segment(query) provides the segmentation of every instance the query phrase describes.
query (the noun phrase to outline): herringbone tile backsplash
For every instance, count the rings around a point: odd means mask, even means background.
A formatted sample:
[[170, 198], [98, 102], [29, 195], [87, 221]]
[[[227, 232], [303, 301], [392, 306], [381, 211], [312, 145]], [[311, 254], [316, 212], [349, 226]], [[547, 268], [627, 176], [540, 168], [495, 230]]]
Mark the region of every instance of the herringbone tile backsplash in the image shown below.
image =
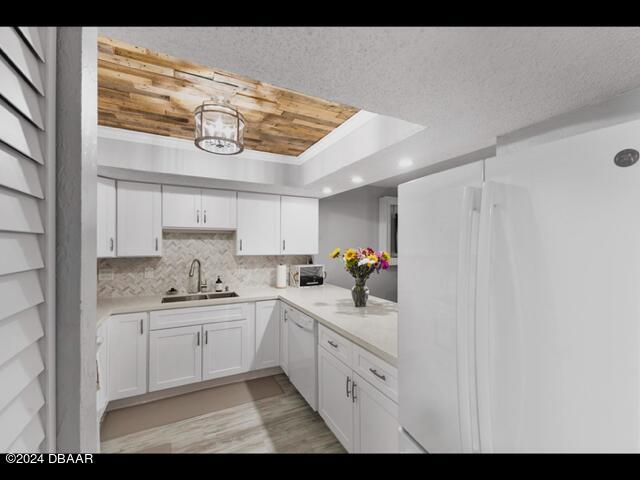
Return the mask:
[[[308, 256], [235, 256], [235, 235], [231, 233], [201, 233], [163, 232], [163, 257], [98, 259], [98, 271], [112, 270], [113, 280], [98, 280], [98, 297], [114, 297], [163, 294], [173, 286], [181, 292], [187, 292], [189, 268], [193, 259], [198, 258], [202, 264], [202, 273], [212, 291], [218, 275], [224, 283], [232, 290], [250, 286], [275, 286], [277, 265], [281, 263], [290, 265], [307, 263]], [[152, 278], [145, 278], [145, 268], [153, 268]]]

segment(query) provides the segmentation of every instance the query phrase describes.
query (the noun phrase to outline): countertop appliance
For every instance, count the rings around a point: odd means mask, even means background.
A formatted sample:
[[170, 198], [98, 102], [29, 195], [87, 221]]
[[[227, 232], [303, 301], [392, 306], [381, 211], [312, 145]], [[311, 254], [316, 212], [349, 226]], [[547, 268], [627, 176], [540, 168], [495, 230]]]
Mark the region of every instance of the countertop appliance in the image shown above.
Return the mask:
[[399, 274], [399, 419], [404, 430], [428, 452], [640, 452], [640, 220], [640, 165], [628, 154], [620, 161], [621, 152], [640, 149], [640, 121], [633, 121], [541, 144], [516, 147], [494, 158], [434, 174], [399, 186], [399, 233], [403, 262]]
[[288, 375], [291, 382], [315, 412], [317, 408], [317, 333], [316, 322], [310, 317], [294, 309], [286, 309], [286, 319], [288, 339]]
[[303, 265], [292, 265], [290, 269], [290, 285], [296, 287], [304, 287], [319, 286], [323, 285], [326, 278], [326, 273], [323, 265], [315, 264], [307, 264]]

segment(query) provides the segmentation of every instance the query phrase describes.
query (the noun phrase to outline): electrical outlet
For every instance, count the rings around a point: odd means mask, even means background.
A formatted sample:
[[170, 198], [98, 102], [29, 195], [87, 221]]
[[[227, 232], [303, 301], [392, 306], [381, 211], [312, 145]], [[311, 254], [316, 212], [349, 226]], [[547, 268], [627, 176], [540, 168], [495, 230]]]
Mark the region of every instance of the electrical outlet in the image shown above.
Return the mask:
[[153, 278], [154, 274], [154, 268], [148, 267], [146, 267], [144, 273], [144, 278], [149, 279]]
[[113, 271], [112, 269], [108, 269], [104, 268], [106, 269], [100, 269], [98, 273], [98, 279], [103, 281], [112, 280], [113, 280]]

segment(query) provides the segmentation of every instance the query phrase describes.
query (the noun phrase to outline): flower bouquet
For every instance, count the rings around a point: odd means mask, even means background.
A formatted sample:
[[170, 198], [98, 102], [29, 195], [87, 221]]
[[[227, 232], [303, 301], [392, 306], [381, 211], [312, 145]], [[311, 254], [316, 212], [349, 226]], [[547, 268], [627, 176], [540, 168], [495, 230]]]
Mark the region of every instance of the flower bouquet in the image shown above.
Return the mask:
[[[390, 266], [390, 253], [383, 251], [376, 252], [371, 247], [357, 249], [351, 248], [346, 250], [342, 256], [346, 271], [350, 273], [355, 279], [355, 284], [352, 290], [352, 297], [356, 307], [365, 307], [367, 302], [369, 290], [366, 286], [366, 281], [373, 272], [378, 273], [382, 270], [387, 270]], [[330, 257], [334, 259], [340, 256], [341, 252], [341, 248], [336, 248], [331, 252]]]

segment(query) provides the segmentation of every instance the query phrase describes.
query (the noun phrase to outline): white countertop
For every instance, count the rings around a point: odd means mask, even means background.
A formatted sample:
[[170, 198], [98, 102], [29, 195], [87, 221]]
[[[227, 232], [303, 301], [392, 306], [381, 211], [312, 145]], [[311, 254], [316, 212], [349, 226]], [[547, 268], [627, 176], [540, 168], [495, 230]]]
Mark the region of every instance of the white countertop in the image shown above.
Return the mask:
[[397, 341], [398, 331], [397, 304], [377, 297], [369, 297], [366, 308], [354, 308], [350, 290], [328, 284], [318, 287], [277, 289], [272, 287], [256, 287], [236, 290], [238, 297], [207, 300], [198, 300], [161, 304], [163, 295], [130, 297], [99, 298], [97, 304], [97, 319], [98, 325], [111, 315], [116, 314], [172, 309], [279, 299], [289, 304], [360, 346], [393, 365], [397, 366]]

